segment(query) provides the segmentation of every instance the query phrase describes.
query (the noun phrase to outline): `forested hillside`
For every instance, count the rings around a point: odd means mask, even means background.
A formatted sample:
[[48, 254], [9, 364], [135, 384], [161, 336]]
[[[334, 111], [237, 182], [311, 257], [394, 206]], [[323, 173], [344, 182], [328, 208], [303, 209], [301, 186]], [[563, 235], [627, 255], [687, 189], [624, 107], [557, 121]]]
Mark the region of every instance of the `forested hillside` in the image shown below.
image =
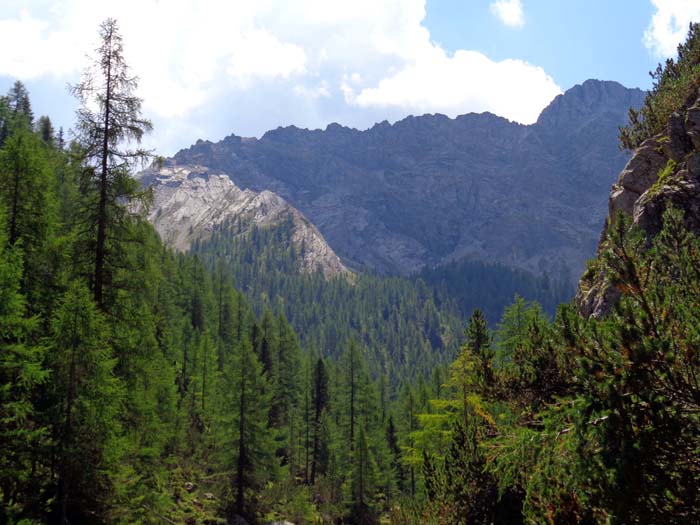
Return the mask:
[[443, 363], [453, 357], [461, 341], [462, 331], [456, 308], [448, 301], [439, 309], [434, 303], [432, 290], [422, 282], [414, 283], [404, 278], [384, 278], [358, 274], [343, 274], [329, 279], [320, 272], [310, 274], [300, 272], [299, 255], [291, 241], [292, 219], [273, 227], [257, 228], [243, 236], [236, 235], [237, 224], [226, 223], [214, 228], [211, 238], [196, 242], [191, 249], [215, 272], [217, 262], [226, 264], [224, 271], [231, 274], [240, 290], [244, 292], [258, 312], [270, 309], [283, 312], [300, 335], [305, 346], [327, 357], [337, 358], [343, 350], [344, 342], [353, 338], [369, 349], [367, 363], [375, 378], [384, 372], [394, 386], [402, 380], [429, 373], [436, 364]]
[[552, 277], [548, 275], [538, 276], [497, 263], [468, 260], [462, 260], [431, 268], [425, 268], [415, 276], [435, 290], [436, 303], [440, 305], [445, 301], [454, 301], [458, 308], [463, 319], [468, 318], [472, 311], [477, 308], [481, 309], [490, 323], [495, 323], [503, 314], [505, 307], [511, 303], [516, 295], [531, 301], [537, 301], [549, 315], [553, 317], [559, 304], [567, 302], [572, 298], [574, 290], [570, 283], [571, 278], [567, 275]]
[[226, 264], [226, 271], [232, 274], [237, 285], [260, 314], [267, 308], [282, 311], [300, 335], [305, 346], [315, 349], [325, 356], [337, 357], [344, 342], [353, 337], [369, 348], [368, 363], [373, 374], [386, 373], [392, 385], [430, 373], [435, 364], [443, 364], [454, 357], [463, 337], [462, 319], [467, 319], [474, 308], [482, 308], [493, 328], [517, 294], [530, 301], [539, 301], [551, 317], [558, 305], [574, 296], [567, 279], [558, 282], [496, 264], [467, 261], [425, 270], [413, 278], [375, 276], [364, 274], [345, 274], [329, 279], [320, 272], [313, 274], [300, 272], [300, 256], [291, 239], [294, 224], [290, 218], [276, 226], [256, 229], [241, 236], [237, 222], [229, 222], [214, 227], [211, 237], [196, 241], [191, 249], [215, 272], [217, 262]]
[[[612, 209], [597, 253], [581, 283], [577, 303], [560, 305], [553, 320], [532, 297], [545, 301], [548, 310], [561, 296], [563, 283], [539, 281], [489, 265], [446, 267], [409, 280], [347, 274], [328, 280], [322, 274], [300, 274], [288, 223], [236, 235], [235, 221], [214, 226], [211, 238], [197, 240], [188, 254], [165, 247], [145, 217], [152, 197], [131, 175], [153, 156], [138, 145], [150, 128], [124, 57], [118, 23], [110, 18], [99, 26], [100, 43], [81, 82], [71, 87], [80, 104], [73, 133], [56, 132], [48, 116], [35, 117], [27, 88], [19, 81], [0, 100], [0, 524], [259, 524], [286, 520], [296, 524], [419, 525], [516, 524], [691, 524], [700, 513], [700, 270], [700, 219], [700, 25], [694, 24], [677, 57], [656, 70], [654, 88], [621, 132], [622, 145], [636, 150], [611, 195], [647, 184], [631, 206]], [[517, 299], [495, 320], [500, 300], [525, 281], [534, 295]], [[476, 300], [492, 315], [475, 308], [461, 327], [458, 312], [470, 310]], [[658, 155], [661, 168], [650, 176], [648, 155]]]
[[62, 131], [55, 133], [48, 117], [34, 118], [28, 92], [19, 81], [0, 102], [0, 186], [2, 227], [0, 231], [0, 445], [0, 523], [230, 523], [244, 518], [252, 524], [277, 515], [308, 523], [323, 515], [328, 522], [363, 513], [370, 465], [373, 497], [381, 493], [386, 505], [396, 488], [385, 429], [388, 413], [389, 388], [383, 376], [374, 382], [367, 372], [365, 345], [348, 340], [335, 350], [340, 360], [326, 362], [311, 351], [301, 351], [297, 336], [284, 317], [267, 311], [258, 318], [226, 273], [209, 271], [196, 256], [177, 254], [164, 247], [140, 211], [150, 198], [128, 174], [133, 158], [148, 158], [148, 152], [123, 147], [125, 137], [136, 143], [151, 125], [140, 114], [140, 101], [131, 94], [134, 86], [121, 55], [121, 40], [114, 19], [100, 26], [101, 44], [91, 76], [73, 88], [83, 103], [74, 140], [67, 144]]

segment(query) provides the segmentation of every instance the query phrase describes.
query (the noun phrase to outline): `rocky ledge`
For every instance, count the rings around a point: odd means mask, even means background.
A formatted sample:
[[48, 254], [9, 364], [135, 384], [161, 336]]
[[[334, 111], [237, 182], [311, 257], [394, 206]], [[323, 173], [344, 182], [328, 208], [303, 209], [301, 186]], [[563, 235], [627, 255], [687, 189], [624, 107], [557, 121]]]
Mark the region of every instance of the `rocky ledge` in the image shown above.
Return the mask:
[[[606, 249], [606, 232], [620, 214], [626, 215], [651, 238], [661, 230], [663, 213], [670, 206], [684, 210], [687, 228], [700, 233], [700, 90], [679, 110], [672, 114], [663, 132], [643, 142], [622, 171], [610, 194], [608, 215], [597, 251], [598, 256]], [[609, 284], [604, 273], [593, 265], [580, 281], [576, 299], [581, 314], [587, 317], [599, 318], [606, 315], [620, 296], [620, 292]]]

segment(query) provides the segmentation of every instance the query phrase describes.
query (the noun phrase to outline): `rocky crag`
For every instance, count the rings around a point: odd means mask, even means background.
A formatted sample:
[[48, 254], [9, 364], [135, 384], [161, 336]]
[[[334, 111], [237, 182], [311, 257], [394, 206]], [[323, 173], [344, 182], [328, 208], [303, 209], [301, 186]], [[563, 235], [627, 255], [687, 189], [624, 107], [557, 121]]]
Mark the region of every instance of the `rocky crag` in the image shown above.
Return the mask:
[[629, 157], [617, 149], [618, 126], [625, 124], [628, 108], [642, 104], [643, 91], [627, 89], [617, 83], [589, 80], [556, 98], [533, 125], [523, 126], [491, 114], [470, 114], [451, 119], [440, 114], [406, 118], [392, 125], [385, 121], [363, 132], [331, 123], [325, 130], [303, 130], [292, 126], [274, 130], [255, 140], [232, 135], [217, 143], [202, 141], [174, 155], [175, 165], [201, 165], [229, 176], [237, 186], [259, 192], [270, 190], [284, 198], [315, 224], [331, 246], [348, 264], [381, 272], [408, 274], [422, 267], [466, 258], [496, 261], [538, 273], [546, 271], [557, 276], [568, 273], [573, 283], [583, 270], [585, 260], [593, 255], [605, 217], [609, 186]]
[[298, 211], [278, 195], [270, 191], [257, 192], [238, 188], [227, 175], [196, 165], [177, 165], [171, 162], [161, 168], [146, 170], [140, 174], [141, 183], [153, 190], [154, 201], [147, 218], [154, 225], [164, 242], [181, 251], [188, 251], [193, 241], [209, 236], [214, 226], [236, 220], [238, 235], [244, 235], [254, 227], [268, 227], [277, 225], [285, 221], [292, 221], [292, 243], [300, 255], [299, 266], [302, 272], [320, 271], [328, 277], [349, 272], [315, 227]]
[[[597, 251], [599, 256], [607, 247], [606, 233], [620, 213], [630, 217], [633, 226], [640, 227], [650, 239], [661, 230], [663, 213], [670, 206], [683, 210], [687, 227], [692, 231], [700, 232], [700, 90], [691, 96], [681, 109], [672, 114], [664, 130], [641, 144], [620, 174], [610, 193], [608, 217]], [[607, 314], [620, 296], [619, 290], [609, 284], [604, 273], [594, 263], [581, 279], [576, 299], [580, 311], [584, 316], [599, 318]]]

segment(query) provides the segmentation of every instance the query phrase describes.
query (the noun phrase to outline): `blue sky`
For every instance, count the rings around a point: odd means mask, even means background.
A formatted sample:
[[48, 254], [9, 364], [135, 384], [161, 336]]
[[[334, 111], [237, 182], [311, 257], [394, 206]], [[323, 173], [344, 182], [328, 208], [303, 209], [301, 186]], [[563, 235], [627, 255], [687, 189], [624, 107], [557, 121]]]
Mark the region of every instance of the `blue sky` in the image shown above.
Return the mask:
[[644, 33], [656, 9], [651, 2], [644, 0], [523, 0], [524, 26], [517, 28], [506, 26], [490, 12], [489, 2], [450, 0], [438, 0], [427, 3], [427, 15], [424, 23], [435, 40], [447, 49], [453, 51], [460, 48], [478, 50], [495, 60], [518, 58], [540, 66], [552, 76], [559, 86], [564, 90], [587, 79], [615, 80], [629, 87], [650, 88], [649, 72], [661, 59], [643, 43]]
[[217, 140], [231, 133], [254, 137], [283, 124], [322, 129], [331, 121], [363, 129], [385, 119], [393, 122], [410, 114], [441, 112], [452, 117], [471, 111], [489, 111], [525, 124], [535, 121], [540, 111], [558, 94], [589, 78], [616, 80], [629, 87], [649, 88], [648, 71], [672, 53], [692, 20], [700, 20], [700, 0], [293, 0], [121, 0], [116, 2], [89, 0], [2, 0], [0, 16], [0, 92], [5, 92], [17, 77], [29, 86], [36, 114], [48, 114], [58, 126], [71, 127], [75, 106], [64, 86], [78, 81], [89, 51], [95, 47], [98, 23], [109, 15], [118, 19], [124, 37], [128, 64], [139, 77], [145, 115], [153, 120], [155, 130], [145, 143], [167, 156], [201, 138]]

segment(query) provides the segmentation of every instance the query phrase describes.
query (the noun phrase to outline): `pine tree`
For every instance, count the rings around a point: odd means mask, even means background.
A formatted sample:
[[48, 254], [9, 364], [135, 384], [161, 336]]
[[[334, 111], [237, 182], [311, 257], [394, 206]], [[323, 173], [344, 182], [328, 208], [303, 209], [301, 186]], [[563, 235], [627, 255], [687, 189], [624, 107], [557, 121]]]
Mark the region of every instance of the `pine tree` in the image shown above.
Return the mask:
[[329, 394], [329, 379], [323, 359], [319, 357], [314, 368], [313, 383], [313, 396], [312, 400], [313, 410], [313, 447], [311, 469], [311, 476], [310, 480], [311, 484], [315, 483], [317, 473], [325, 474], [327, 465], [323, 460], [323, 451], [328, 445], [322, 441], [324, 436], [321, 427], [324, 416], [329, 406], [330, 397]]
[[108, 344], [108, 327], [92, 300], [87, 289], [83, 285], [75, 283], [67, 291], [52, 321], [52, 396], [55, 400], [53, 422], [56, 437], [58, 473], [55, 513], [60, 523], [92, 521], [103, 521], [106, 517], [113, 493], [113, 478], [119, 459], [121, 448], [118, 440], [120, 433], [119, 415], [123, 393], [122, 383], [114, 375], [115, 360]]
[[485, 318], [480, 309], [476, 309], [472, 312], [467, 329], [465, 333], [468, 347], [477, 360], [479, 377], [483, 387], [487, 388], [493, 385], [494, 379], [492, 365], [493, 367], [494, 350], [492, 347], [492, 338]]
[[494, 522], [494, 516], [497, 497], [496, 483], [492, 476], [485, 471], [486, 461], [479, 447], [476, 420], [469, 420], [467, 428], [460, 422], [456, 424], [449, 452], [445, 459], [445, 485], [444, 504], [450, 508], [452, 516], [448, 523], [456, 525], [488, 525]]
[[271, 397], [268, 383], [262, 372], [262, 368], [249, 340], [245, 337], [233, 350], [233, 354], [225, 365], [219, 388], [220, 393], [219, 414], [217, 425], [218, 449], [224, 471], [230, 472], [227, 502], [227, 513], [231, 521], [237, 515], [255, 522], [257, 513], [257, 499], [260, 489], [266, 480], [276, 475], [276, 462], [274, 457], [273, 444], [268, 424]]
[[140, 116], [142, 100], [134, 95], [137, 85], [137, 79], [130, 75], [123, 54], [123, 44], [116, 20], [110, 18], [101, 23], [99, 31], [100, 43], [95, 60], [86, 71], [81, 82], [71, 87], [71, 91], [79, 100], [81, 107], [77, 112], [76, 135], [85, 157], [86, 174], [94, 192], [94, 198], [89, 201], [90, 211], [89, 216], [95, 231], [90, 232], [90, 244], [93, 249], [91, 281], [94, 297], [99, 307], [105, 309], [105, 289], [111, 285], [110, 266], [113, 248], [109, 245], [115, 236], [114, 223], [118, 221], [118, 216], [126, 214], [127, 204], [138, 196], [137, 184], [129, 177], [128, 169], [139, 161], [145, 161], [150, 154], [142, 149], [129, 149], [124, 147], [124, 142], [134, 141], [138, 144], [145, 133], [151, 130], [151, 123]]
[[351, 470], [349, 479], [350, 487], [350, 495], [348, 519], [348, 523], [359, 525], [372, 525], [378, 522], [374, 499], [374, 489], [376, 469], [364, 427], [360, 425], [358, 432], [356, 449], [354, 450]]
[[389, 450], [391, 454], [391, 466], [394, 471], [396, 478], [398, 489], [402, 492], [406, 490], [406, 476], [404, 466], [402, 463], [402, 455], [401, 448], [399, 444], [399, 438], [397, 429], [394, 423], [393, 416], [389, 416], [386, 433], [386, 438]]
[[22, 82], [18, 80], [14, 84], [8, 93], [8, 101], [11, 112], [11, 116], [15, 125], [31, 129], [33, 122], [33, 114], [28, 91]]
[[42, 273], [46, 271], [45, 250], [55, 219], [55, 201], [49, 163], [46, 152], [37, 136], [27, 128], [18, 127], [13, 130], [0, 151], [0, 201], [7, 211], [6, 217], [7, 241], [12, 245], [20, 242], [24, 255], [25, 275], [23, 289], [34, 307], [43, 300], [37, 288], [43, 279]]
[[55, 141], [55, 134], [53, 126], [51, 121], [49, 117], [44, 115], [39, 118], [36, 125], [36, 131], [43, 142], [49, 146], [53, 146]]
[[20, 290], [22, 271], [22, 254], [17, 248], [6, 246], [6, 233], [0, 227], [0, 444], [0, 523], [17, 523], [39, 513], [41, 505], [38, 499], [49, 473], [41, 465], [39, 451], [47, 445], [48, 435], [34, 404], [38, 389], [49, 376], [44, 362], [45, 348], [36, 343], [37, 318], [26, 318], [26, 301]]

